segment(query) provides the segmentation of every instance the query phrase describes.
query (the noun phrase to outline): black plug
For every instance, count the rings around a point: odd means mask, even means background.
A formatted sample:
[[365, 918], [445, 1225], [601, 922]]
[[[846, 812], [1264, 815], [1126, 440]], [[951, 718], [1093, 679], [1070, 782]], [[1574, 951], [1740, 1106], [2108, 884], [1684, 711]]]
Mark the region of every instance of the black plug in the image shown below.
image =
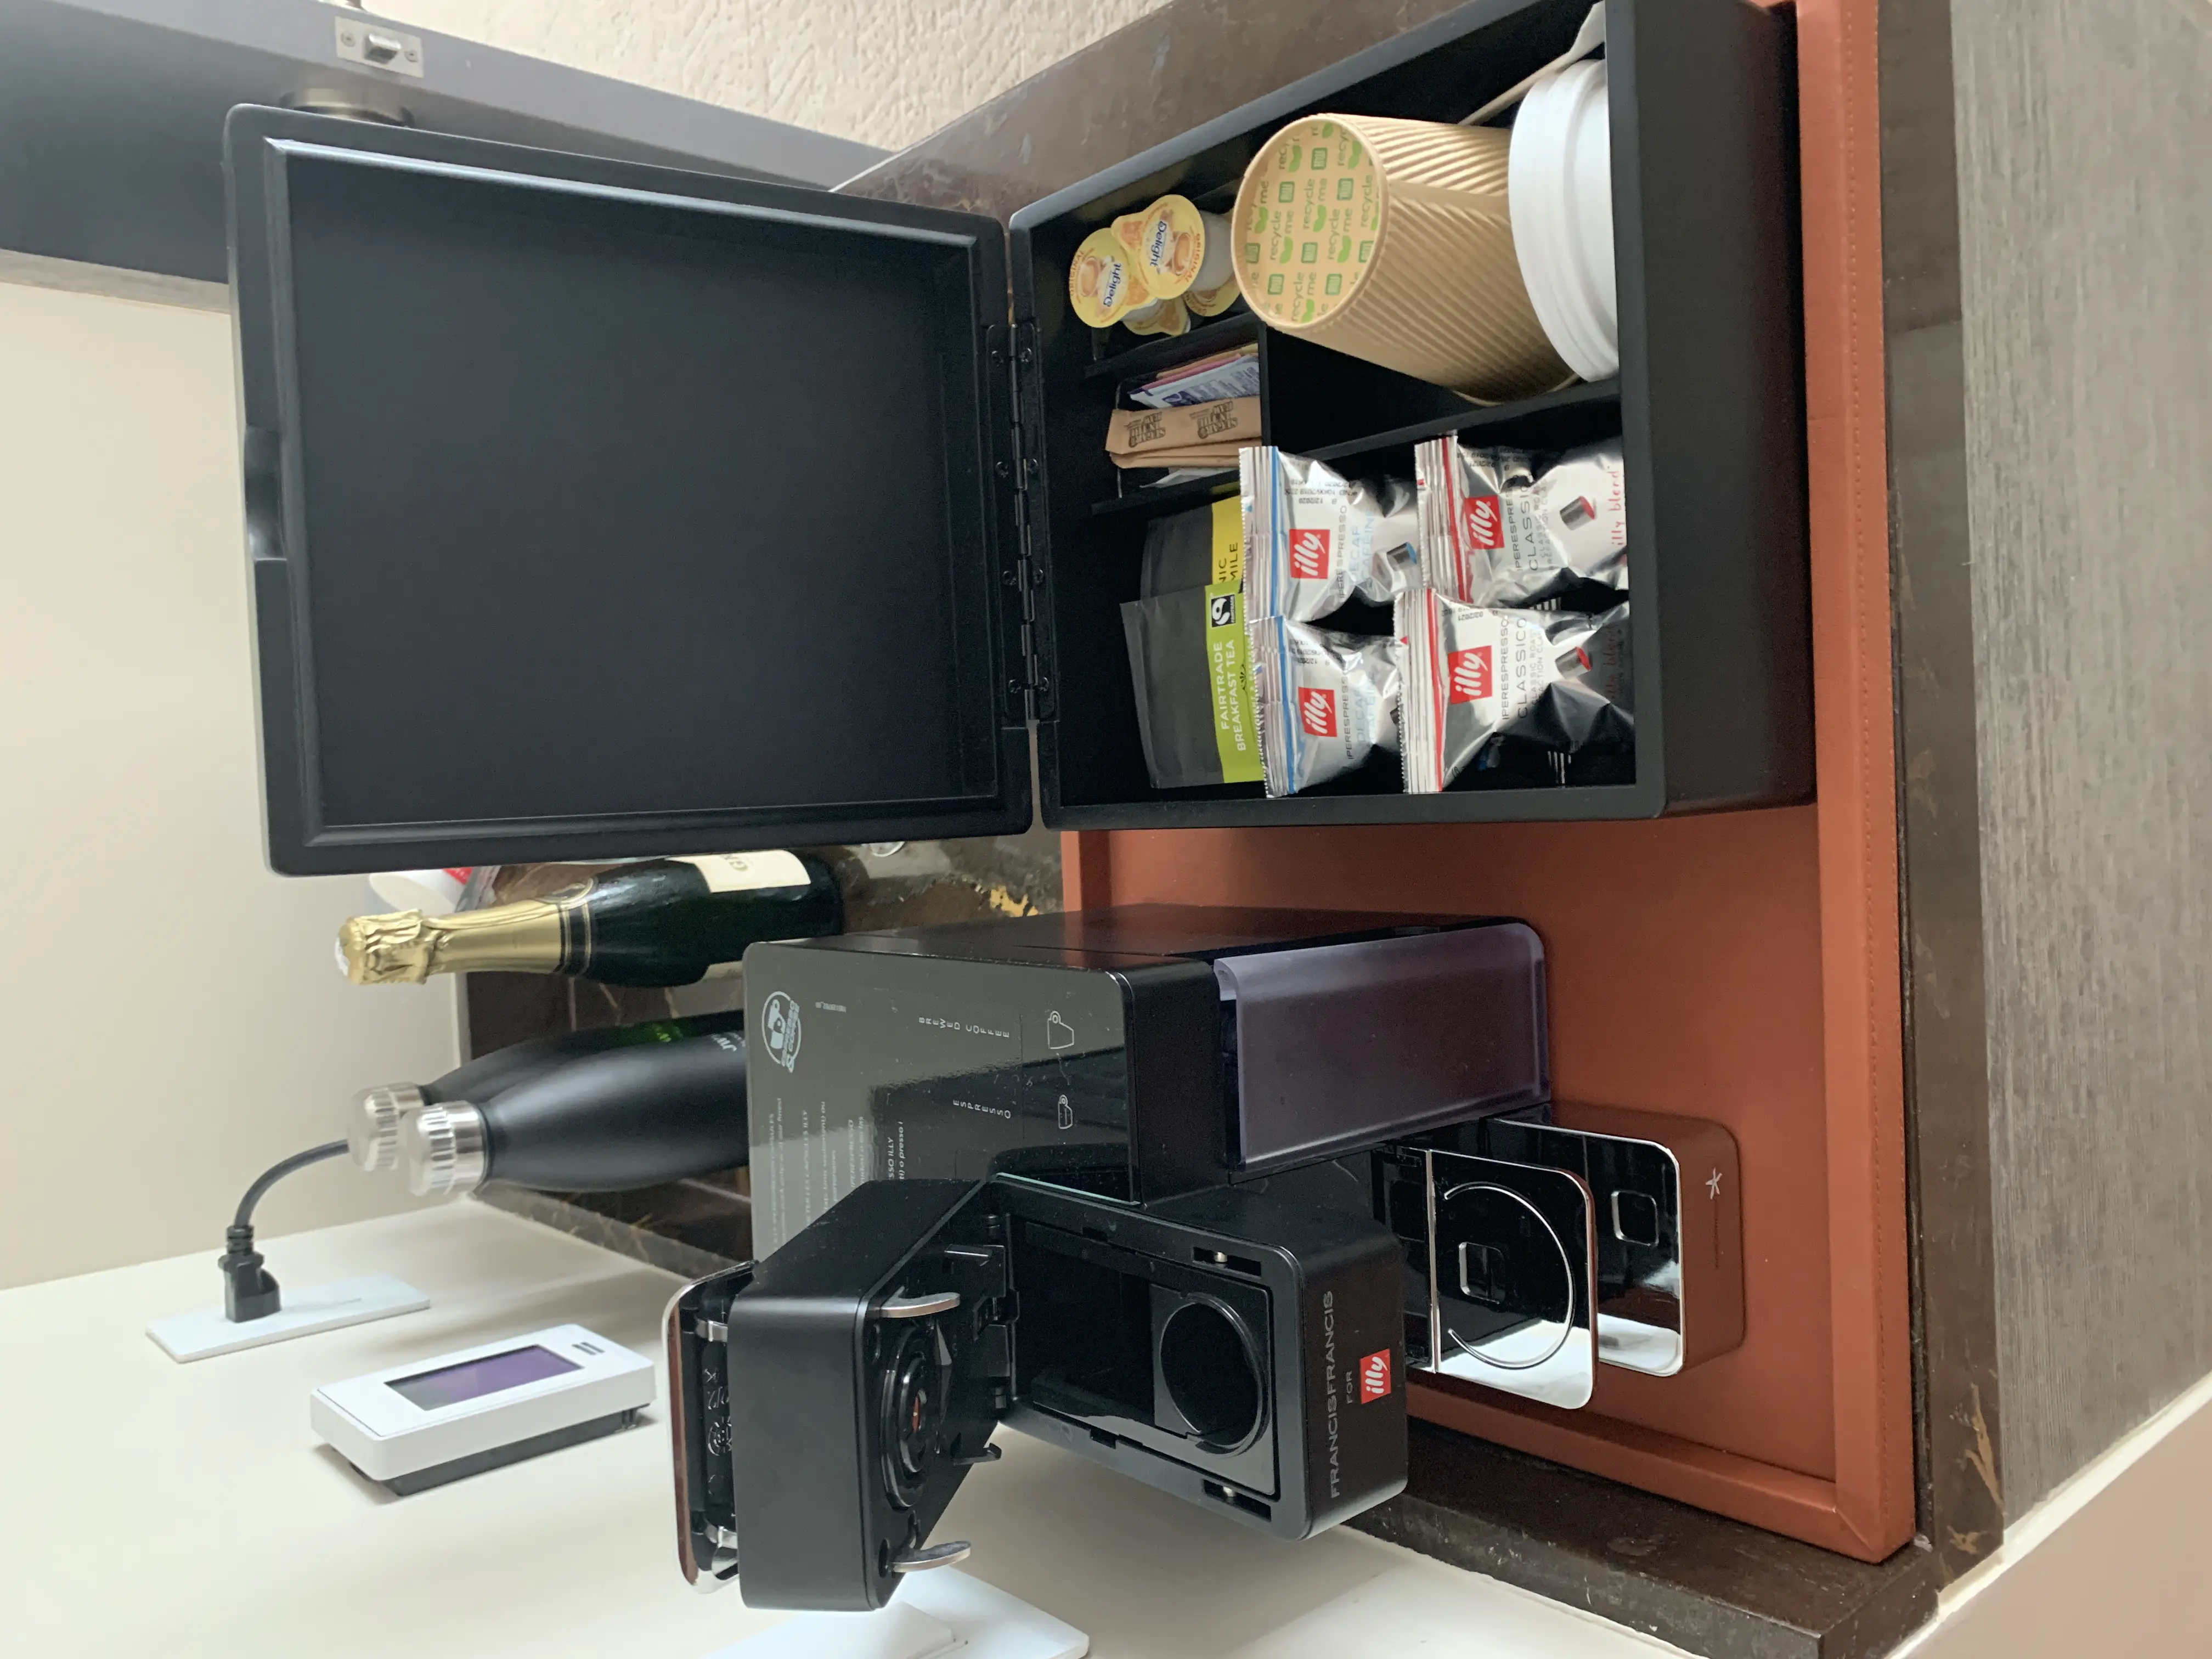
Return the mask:
[[253, 1249], [252, 1211], [261, 1198], [277, 1180], [295, 1170], [347, 1152], [348, 1143], [342, 1139], [314, 1147], [283, 1160], [263, 1173], [248, 1188], [226, 1234], [227, 1250], [217, 1261], [225, 1279], [225, 1314], [230, 1322], [244, 1322], [269, 1316], [281, 1310], [279, 1282], [265, 1270], [263, 1256]]
[[253, 1249], [253, 1229], [249, 1225], [233, 1225], [227, 1232], [227, 1252], [217, 1261], [225, 1279], [224, 1307], [227, 1319], [234, 1323], [270, 1316], [281, 1309], [279, 1282], [264, 1267], [264, 1257]]

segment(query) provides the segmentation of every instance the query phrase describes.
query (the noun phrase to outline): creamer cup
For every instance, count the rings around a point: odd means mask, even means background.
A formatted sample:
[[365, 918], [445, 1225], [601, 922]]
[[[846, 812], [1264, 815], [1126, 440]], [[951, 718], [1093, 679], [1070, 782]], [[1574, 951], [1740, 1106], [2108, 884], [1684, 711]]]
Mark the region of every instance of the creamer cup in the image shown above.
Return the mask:
[[1194, 288], [1182, 296], [1184, 304], [1194, 317], [1209, 317], [1219, 314], [1236, 303], [1242, 292], [1233, 273], [1218, 287], [1203, 290]]
[[1164, 297], [1152, 300], [1126, 312], [1120, 319], [1132, 332], [1140, 335], [1178, 336], [1188, 331], [1192, 325], [1184, 299], [1177, 297]]
[[1225, 216], [1203, 212], [1185, 197], [1171, 194], [1158, 198], [1142, 217], [1136, 249], [1143, 278], [1153, 293], [1164, 296], [1178, 295], [1194, 289], [1212, 295], [1233, 278], [1230, 226]]
[[1093, 328], [1109, 327], [1135, 307], [1151, 303], [1151, 296], [1141, 279], [1134, 258], [1112, 227], [1097, 229], [1083, 240], [1072, 260], [1069, 275], [1069, 299], [1079, 319]]

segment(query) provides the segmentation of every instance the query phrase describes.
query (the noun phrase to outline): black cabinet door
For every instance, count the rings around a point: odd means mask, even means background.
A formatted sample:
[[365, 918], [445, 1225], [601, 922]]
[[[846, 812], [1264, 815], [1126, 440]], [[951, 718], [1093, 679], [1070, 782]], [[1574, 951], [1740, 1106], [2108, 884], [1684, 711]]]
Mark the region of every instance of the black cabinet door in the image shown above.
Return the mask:
[[269, 853], [278, 871], [308, 873], [1012, 832], [1030, 823], [1030, 787], [1012, 523], [1004, 234], [992, 219], [264, 110], [234, 110], [226, 139]]

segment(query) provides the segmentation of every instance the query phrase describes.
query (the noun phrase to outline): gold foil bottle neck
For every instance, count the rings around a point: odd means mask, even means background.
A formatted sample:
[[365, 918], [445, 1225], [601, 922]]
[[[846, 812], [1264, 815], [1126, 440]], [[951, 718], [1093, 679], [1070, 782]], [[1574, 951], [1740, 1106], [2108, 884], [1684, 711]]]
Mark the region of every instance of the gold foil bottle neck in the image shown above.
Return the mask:
[[560, 905], [534, 899], [437, 918], [410, 911], [354, 917], [341, 927], [338, 938], [350, 981], [360, 984], [422, 983], [434, 974], [489, 969], [544, 972], [557, 971], [563, 957]]
[[339, 942], [347, 966], [349, 980], [356, 984], [418, 983], [428, 977], [430, 953], [427, 920], [419, 910], [355, 917], [345, 922], [339, 931]]

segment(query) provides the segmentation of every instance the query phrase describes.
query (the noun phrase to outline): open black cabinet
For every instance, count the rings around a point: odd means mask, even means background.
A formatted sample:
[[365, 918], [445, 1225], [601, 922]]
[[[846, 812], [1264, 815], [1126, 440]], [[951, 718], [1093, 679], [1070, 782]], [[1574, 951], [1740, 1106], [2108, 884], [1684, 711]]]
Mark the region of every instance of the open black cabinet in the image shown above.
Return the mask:
[[[1543, 64], [1573, 38], [1587, 0], [1486, 0], [1400, 37], [1024, 210], [1008, 234], [989, 219], [253, 108], [233, 112], [228, 149], [270, 858], [300, 873], [1006, 833], [1030, 821], [1030, 730], [1047, 824], [1102, 829], [1626, 817], [1792, 801], [1812, 789], [1790, 21], [1741, 0], [1608, 0], [1612, 158], [1622, 368], [1617, 380], [1492, 408], [1265, 329], [1242, 309], [1179, 338], [1141, 343], [1078, 325], [1064, 298], [1067, 257], [1086, 231], [1169, 189], [1222, 205], [1257, 146], [1290, 118], [1329, 110], [1451, 121]], [[1632, 761], [1468, 772], [1443, 795], [1405, 796], [1392, 763], [1283, 801], [1252, 785], [1156, 791], [1146, 774], [1117, 607], [1134, 596], [1146, 520], [1234, 489], [1233, 482], [1124, 495], [1101, 448], [1109, 412], [1128, 377], [1256, 337], [1268, 440], [1356, 473], [1410, 473], [1413, 443], [1450, 430], [1545, 449], [1619, 434], [1626, 456], [1638, 732]]]

